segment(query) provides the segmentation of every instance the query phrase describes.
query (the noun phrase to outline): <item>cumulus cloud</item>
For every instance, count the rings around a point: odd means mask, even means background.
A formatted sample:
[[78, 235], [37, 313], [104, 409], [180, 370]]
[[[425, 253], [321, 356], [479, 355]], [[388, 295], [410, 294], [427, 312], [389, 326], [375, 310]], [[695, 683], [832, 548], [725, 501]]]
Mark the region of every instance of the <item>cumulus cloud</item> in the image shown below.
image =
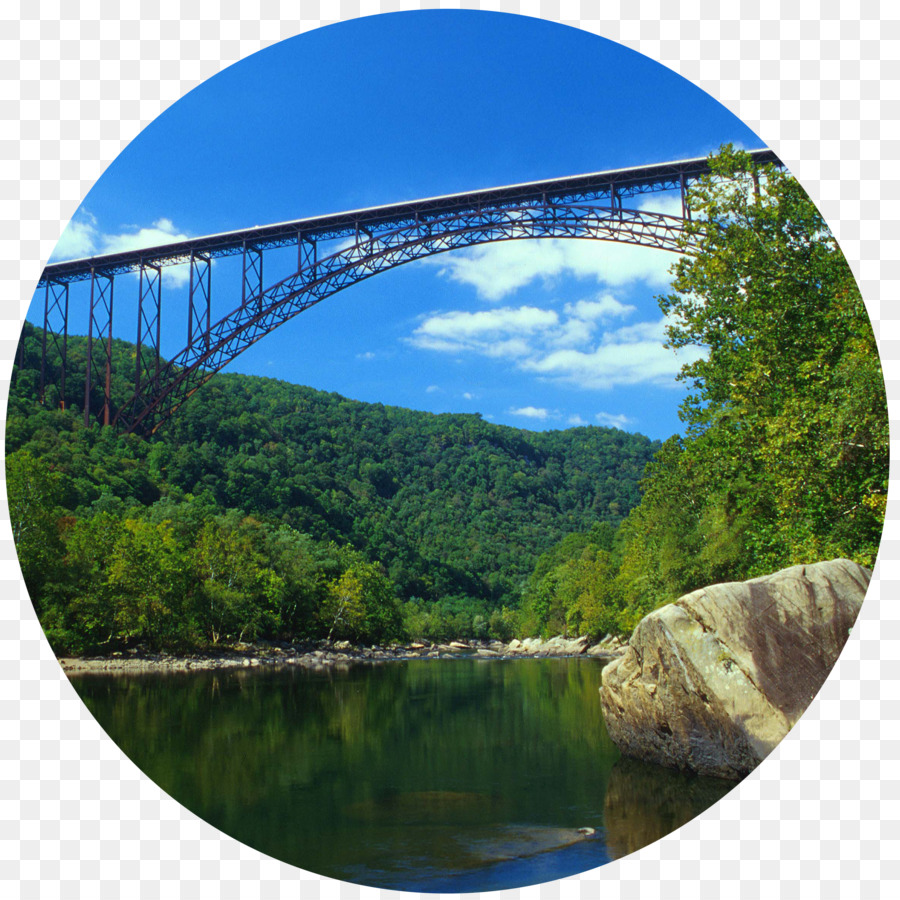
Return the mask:
[[561, 312], [529, 306], [500, 308], [475, 312], [455, 311], [432, 314], [419, 324], [407, 341], [420, 349], [462, 355], [473, 354], [507, 361], [516, 368], [549, 380], [571, 384], [581, 388], [606, 390], [621, 385], [644, 384], [675, 386], [675, 378], [684, 364], [702, 358], [705, 352], [701, 347], [687, 346], [676, 353], [665, 347], [667, 319], [663, 317], [630, 323], [615, 323], [632, 315], [636, 310], [607, 293], [594, 298], [567, 304]]
[[662, 192], [646, 195], [636, 208], [642, 210], [680, 217], [682, 214], [682, 205], [680, 192]]
[[51, 261], [56, 262], [64, 260], [69, 260], [85, 258], [94, 254], [98, 236], [96, 225], [96, 221], [93, 216], [86, 214], [77, 220], [72, 218], [61, 235], [51, 255]]
[[544, 421], [550, 416], [550, 412], [545, 408], [537, 408], [533, 406], [526, 406], [519, 408], [509, 408], [508, 414], [516, 416]]
[[635, 311], [635, 307], [621, 302], [612, 295], [607, 293], [592, 300], [580, 300], [574, 303], [566, 304], [564, 311], [569, 315], [587, 321], [601, 321], [626, 317]]
[[612, 414], [604, 412], [599, 412], [595, 414], [595, 418], [600, 425], [624, 429], [626, 425], [633, 424], [634, 420], [623, 414]]
[[532, 356], [522, 362], [521, 368], [552, 379], [591, 389], [607, 390], [620, 385], [649, 384], [675, 387], [675, 378], [684, 364], [703, 358], [706, 352], [698, 346], [687, 346], [676, 353], [664, 346], [666, 319], [622, 327], [606, 333], [597, 345], [589, 349], [566, 348]]
[[524, 306], [517, 308], [508, 307], [472, 313], [460, 311], [435, 314], [425, 319], [415, 330], [409, 340], [413, 345], [423, 349], [451, 352], [473, 350], [491, 356], [510, 357], [528, 354], [530, 345], [523, 337], [558, 325], [559, 317], [555, 311]]
[[453, 281], [473, 287], [482, 299], [496, 301], [535, 281], [550, 283], [557, 277], [570, 276], [589, 278], [612, 287], [639, 281], [655, 288], [663, 288], [670, 283], [669, 269], [675, 257], [671, 253], [651, 248], [597, 240], [544, 239], [495, 242], [429, 259], [427, 264], [439, 266], [439, 274]]
[[[96, 219], [88, 213], [70, 222], [58, 241], [51, 258], [54, 262], [155, 247], [188, 239], [188, 235], [178, 230], [170, 218], [159, 218], [150, 226], [140, 227], [136, 226], [117, 234], [103, 233], [99, 230]], [[183, 285], [190, 279], [189, 265], [163, 267], [163, 277], [170, 284]]]
[[[171, 220], [167, 218], [160, 218], [149, 227], [142, 227], [115, 235], [103, 235], [101, 253], [114, 253], [154, 247], [189, 239], [188, 235], [178, 231]], [[185, 285], [190, 279], [190, 265], [183, 265], [163, 267], [163, 279], [174, 285]]]

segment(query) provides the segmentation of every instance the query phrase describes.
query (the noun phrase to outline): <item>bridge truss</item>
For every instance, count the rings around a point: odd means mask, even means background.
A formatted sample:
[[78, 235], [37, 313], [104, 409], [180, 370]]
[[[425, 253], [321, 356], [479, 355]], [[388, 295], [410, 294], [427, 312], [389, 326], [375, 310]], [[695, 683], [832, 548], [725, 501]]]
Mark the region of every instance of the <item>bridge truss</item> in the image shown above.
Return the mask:
[[[412, 201], [200, 237], [156, 247], [47, 265], [38, 284], [44, 299], [39, 398], [43, 403], [51, 376], [64, 399], [73, 284], [89, 282], [86, 299], [88, 324], [83, 418], [146, 434], [155, 431], [203, 384], [241, 352], [295, 316], [344, 288], [396, 267], [430, 255], [489, 242], [529, 238], [579, 238], [621, 242], [679, 252], [685, 220], [691, 217], [685, 194], [691, 182], [710, 172], [706, 158], [615, 170]], [[116, 408], [111, 393], [113, 300], [116, 278], [126, 273], [138, 274], [134, 392], [127, 402]], [[165, 362], [160, 357], [163, 268], [175, 265], [188, 266], [186, 347]], [[227, 256], [241, 256], [240, 284], [229, 286], [238, 303], [229, 314], [211, 321], [213, 259]], [[263, 262], [268, 250], [296, 247], [296, 270], [288, 277], [266, 286]], [[663, 191], [680, 192], [680, 216], [629, 207], [624, 201]], [[781, 163], [770, 150], [753, 151], [755, 164]], [[51, 374], [47, 354], [54, 349], [62, 365]], [[331, 241], [340, 241], [336, 250], [327, 254], [319, 251]]]

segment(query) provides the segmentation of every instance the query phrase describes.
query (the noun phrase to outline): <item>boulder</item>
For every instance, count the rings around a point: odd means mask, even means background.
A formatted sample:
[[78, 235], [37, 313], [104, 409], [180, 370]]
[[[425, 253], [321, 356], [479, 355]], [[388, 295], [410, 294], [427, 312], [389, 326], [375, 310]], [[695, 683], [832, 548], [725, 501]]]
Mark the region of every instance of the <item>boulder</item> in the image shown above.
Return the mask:
[[792, 728], [819, 690], [844, 645], [861, 606], [872, 572], [846, 559], [803, 566], [799, 565], [752, 581], [714, 585], [694, 592], [646, 616], [637, 626], [622, 656], [604, 667], [600, 694], [607, 727], [613, 741], [626, 756], [701, 774], [737, 779], [752, 771]]

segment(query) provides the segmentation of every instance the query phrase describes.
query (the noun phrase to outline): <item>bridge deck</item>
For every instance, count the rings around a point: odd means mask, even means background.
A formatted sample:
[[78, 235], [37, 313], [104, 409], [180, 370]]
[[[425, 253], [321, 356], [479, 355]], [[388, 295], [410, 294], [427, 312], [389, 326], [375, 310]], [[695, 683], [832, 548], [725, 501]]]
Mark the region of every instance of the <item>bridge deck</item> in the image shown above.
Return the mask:
[[[382, 231], [430, 218], [535, 202], [546, 203], [572, 203], [605, 200], [611, 202], [645, 193], [677, 189], [709, 171], [707, 159], [703, 157], [484, 189], [355, 210], [198, 237], [154, 247], [50, 264], [44, 269], [39, 284], [76, 282], [90, 278], [92, 273], [110, 276], [139, 269], [142, 265], [165, 266], [188, 262], [192, 253], [218, 257], [239, 254], [248, 246], [262, 250], [282, 246], [296, 245], [299, 239], [311, 240], [340, 238], [368, 231]], [[781, 163], [770, 149], [750, 151], [757, 163]]]

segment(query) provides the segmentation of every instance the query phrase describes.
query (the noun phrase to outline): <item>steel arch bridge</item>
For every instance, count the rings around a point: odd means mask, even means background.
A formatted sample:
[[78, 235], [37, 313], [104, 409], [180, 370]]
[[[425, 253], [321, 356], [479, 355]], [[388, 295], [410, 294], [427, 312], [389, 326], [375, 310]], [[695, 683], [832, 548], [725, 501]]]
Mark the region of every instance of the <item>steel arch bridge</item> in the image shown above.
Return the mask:
[[[39, 400], [43, 403], [50, 380], [47, 349], [54, 347], [62, 366], [52, 374], [61, 398], [65, 398], [68, 335], [76, 282], [88, 282], [85, 305], [88, 321], [83, 418], [145, 434], [154, 432], [203, 384], [249, 346], [300, 313], [346, 287], [403, 264], [438, 253], [489, 242], [529, 238], [573, 238], [615, 241], [678, 252], [685, 221], [691, 217], [685, 194], [690, 184], [709, 172], [708, 160], [699, 158], [460, 193], [205, 236], [151, 248], [52, 264], [45, 268], [37, 287], [44, 292]], [[132, 397], [123, 405], [115, 408], [111, 394], [113, 300], [116, 277], [128, 273], [138, 274], [135, 366]], [[187, 344], [165, 363], [160, 356], [163, 269], [171, 265], [188, 265]], [[213, 258], [241, 256], [240, 283], [229, 288], [241, 300], [233, 310], [213, 323], [211, 312]], [[296, 246], [296, 272], [266, 286], [263, 262], [267, 250]], [[624, 201], [663, 191], [680, 192], [681, 215], [629, 208]], [[771, 150], [752, 151], [754, 164], [782, 164]], [[336, 251], [324, 256], [319, 247], [335, 239], [341, 242]]]

